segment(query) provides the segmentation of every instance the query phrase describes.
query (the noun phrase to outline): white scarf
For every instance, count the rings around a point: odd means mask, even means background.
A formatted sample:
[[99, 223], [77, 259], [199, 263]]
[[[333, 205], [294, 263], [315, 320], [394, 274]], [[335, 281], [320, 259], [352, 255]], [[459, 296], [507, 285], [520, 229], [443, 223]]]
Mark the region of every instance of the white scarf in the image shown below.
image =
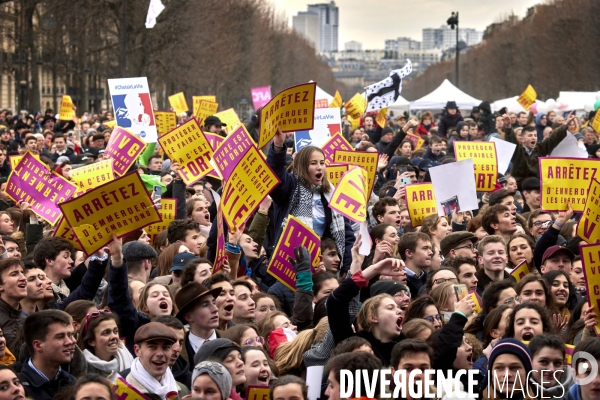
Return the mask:
[[105, 361], [99, 358], [92, 353], [86, 349], [83, 352], [87, 362], [95, 368], [109, 375], [112, 372], [120, 372], [131, 367], [133, 360], [134, 360], [131, 354], [123, 345], [119, 344], [118, 351], [116, 355], [113, 359], [109, 361]]
[[146, 371], [138, 358], [135, 358], [131, 366], [131, 373], [135, 379], [141, 383], [148, 391], [149, 393], [158, 395], [161, 399], [166, 400], [169, 393], [173, 392], [178, 395], [178, 387], [170, 368], [167, 368], [165, 375], [164, 374], [160, 383]]

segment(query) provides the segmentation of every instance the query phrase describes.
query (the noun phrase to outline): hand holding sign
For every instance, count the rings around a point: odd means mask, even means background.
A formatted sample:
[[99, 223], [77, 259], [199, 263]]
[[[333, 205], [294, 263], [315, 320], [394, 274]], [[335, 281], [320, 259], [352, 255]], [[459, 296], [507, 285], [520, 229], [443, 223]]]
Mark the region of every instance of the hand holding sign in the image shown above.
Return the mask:
[[279, 148], [282, 150], [284, 145], [285, 139], [285, 134], [278, 128], [276, 133], [274, 137], [273, 138], [273, 144], [275, 148]]
[[595, 328], [597, 324], [598, 326], [598, 317], [593, 308], [588, 308], [584, 313], [584, 319], [585, 327], [594, 335], [596, 335]]

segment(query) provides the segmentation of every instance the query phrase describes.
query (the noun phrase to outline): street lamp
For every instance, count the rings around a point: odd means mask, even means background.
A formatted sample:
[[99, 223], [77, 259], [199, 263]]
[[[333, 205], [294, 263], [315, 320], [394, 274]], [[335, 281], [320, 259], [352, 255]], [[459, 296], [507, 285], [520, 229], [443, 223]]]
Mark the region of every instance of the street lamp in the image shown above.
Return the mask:
[[456, 68], [455, 72], [456, 76], [455, 81], [457, 88], [459, 85], [459, 12], [452, 12], [451, 17], [447, 21], [447, 23], [453, 31], [456, 27]]

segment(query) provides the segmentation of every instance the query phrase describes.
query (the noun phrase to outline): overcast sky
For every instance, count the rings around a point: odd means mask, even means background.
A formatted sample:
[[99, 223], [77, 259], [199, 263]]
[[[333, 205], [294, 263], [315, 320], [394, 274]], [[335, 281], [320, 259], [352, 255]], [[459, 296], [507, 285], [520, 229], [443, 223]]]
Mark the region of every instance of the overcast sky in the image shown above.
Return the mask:
[[[543, 0], [362, 0], [335, 0], [336, 4], [339, 8], [340, 15], [339, 38], [339, 48], [344, 49], [344, 43], [353, 40], [363, 43], [363, 49], [383, 49], [385, 39], [392, 39], [405, 36], [417, 40], [422, 41], [422, 28], [436, 28], [445, 24], [452, 11], [459, 11], [460, 27], [473, 28], [483, 31], [489, 24], [496, 22], [513, 12], [520, 17], [524, 16], [528, 8], [535, 4], [543, 3]], [[330, 0], [270, 0], [277, 10], [286, 14], [291, 27], [291, 18], [299, 11], [306, 11], [306, 4], [326, 3]]]

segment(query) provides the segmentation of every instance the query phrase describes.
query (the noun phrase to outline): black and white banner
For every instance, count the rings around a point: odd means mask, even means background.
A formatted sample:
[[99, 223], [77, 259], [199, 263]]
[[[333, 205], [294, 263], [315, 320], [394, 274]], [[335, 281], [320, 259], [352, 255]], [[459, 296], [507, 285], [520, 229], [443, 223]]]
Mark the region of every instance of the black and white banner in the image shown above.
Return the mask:
[[366, 93], [368, 105], [366, 112], [376, 111], [389, 106], [395, 102], [400, 95], [402, 87], [402, 79], [412, 72], [412, 65], [411, 61], [407, 59], [407, 64], [401, 69], [391, 71], [389, 77], [377, 83], [366, 87]]

